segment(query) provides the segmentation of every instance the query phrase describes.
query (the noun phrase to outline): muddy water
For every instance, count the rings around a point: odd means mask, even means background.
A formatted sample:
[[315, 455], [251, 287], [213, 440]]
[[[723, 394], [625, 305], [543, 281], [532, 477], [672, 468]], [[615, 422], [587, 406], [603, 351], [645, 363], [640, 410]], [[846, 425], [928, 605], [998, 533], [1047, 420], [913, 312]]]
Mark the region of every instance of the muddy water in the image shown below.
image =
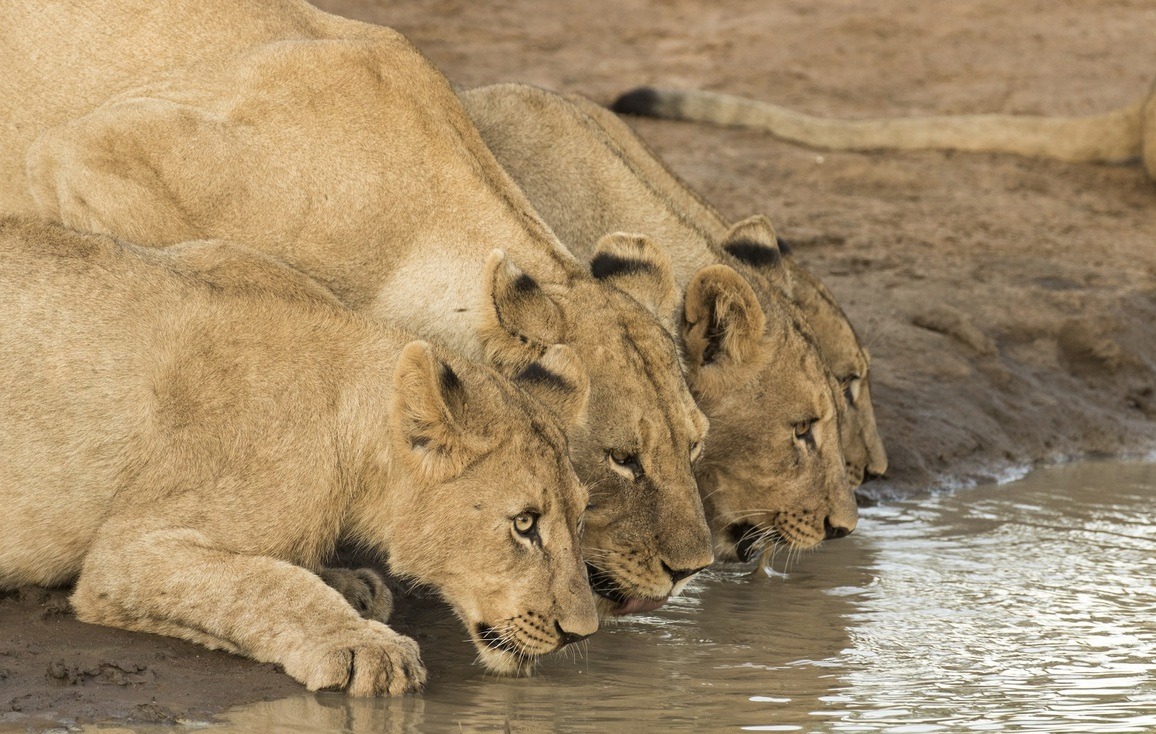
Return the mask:
[[604, 629], [579, 652], [549, 660], [532, 680], [503, 680], [485, 676], [473, 664], [458, 626], [437, 609], [407, 620], [428, 630], [419, 638], [431, 669], [431, 684], [425, 696], [381, 701], [351, 700], [329, 693], [248, 707], [230, 713], [234, 729], [248, 731], [444, 732], [485, 730], [517, 732], [708, 730], [869, 732], [988, 731], [1106, 732], [1156, 730], [1156, 464], [1088, 464], [1044, 470], [1017, 482], [867, 510], [857, 533], [811, 554], [776, 557], [766, 572], [736, 566], [715, 568], [684, 598], [651, 615]]

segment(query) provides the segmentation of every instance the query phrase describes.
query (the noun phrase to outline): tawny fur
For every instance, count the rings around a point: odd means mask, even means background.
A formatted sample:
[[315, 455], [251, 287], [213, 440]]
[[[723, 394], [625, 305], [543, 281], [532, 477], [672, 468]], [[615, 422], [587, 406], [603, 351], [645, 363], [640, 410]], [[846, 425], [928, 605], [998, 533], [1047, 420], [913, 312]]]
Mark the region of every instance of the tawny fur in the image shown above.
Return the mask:
[[[608, 111], [576, 96], [565, 97], [526, 85], [504, 84], [466, 91], [460, 95], [484, 140], [560, 239], [581, 256], [591, 254], [603, 232], [619, 230], [645, 232], [669, 254], [676, 282], [683, 295], [676, 317], [668, 322], [686, 351], [689, 383], [713, 428], [696, 470], [719, 555], [734, 556], [732, 526], [750, 524], [774, 527], [782, 539], [802, 548], [825, 538], [825, 523], [852, 530], [857, 516], [846, 474], [860, 480], [867, 466], [879, 472], [886, 466], [866, 390], [867, 358], [834, 300], [816, 297], [821, 284], [778, 251], [774, 230], [763, 216], [728, 227], [716, 212], [679, 181], [628, 127]], [[845, 408], [828, 362], [857, 377], [855, 389], [864, 400]], [[738, 242], [772, 257], [768, 265], [756, 267], [735, 257], [726, 249]], [[814, 418], [814, 447], [794, 434], [796, 425]], [[791, 513], [806, 514], [809, 523], [785, 522]], [[878, 446], [872, 457], [869, 441]]]
[[642, 87], [623, 94], [613, 105], [616, 111], [668, 119], [694, 121], [763, 130], [785, 140], [820, 148], [843, 150], [894, 149], [907, 150], [936, 149], [1002, 152], [1074, 162], [1122, 162], [1141, 157], [1148, 175], [1156, 180], [1156, 96], [1152, 91], [1127, 105], [1104, 113], [1078, 117], [1057, 117], [993, 114], [857, 119], [837, 119], [814, 116], [762, 101], [713, 92]]
[[[694, 480], [689, 449], [704, 437], [708, 425], [685, 385], [675, 346], [647, 307], [663, 301], [662, 280], [596, 279], [557, 240], [487, 150], [444, 77], [395, 31], [323, 13], [299, 0], [209, 0], [205, 2], [114, 0], [47, 4], [16, 0], [0, 34], [0, 178], [0, 210], [42, 216], [78, 229], [108, 233], [151, 247], [192, 239], [223, 238], [254, 246], [317, 278], [349, 307], [497, 365], [508, 376], [517, 375], [556, 341], [572, 347], [592, 381], [586, 422], [568, 431], [574, 466], [593, 493], [584, 539], [588, 560], [610, 579], [606, 611], [630, 607], [629, 599], [662, 600], [675, 589], [668, 568], [688, 572], [712, 561], [710, 536]], [[638, 456], [644, 476], [622, 471], [609, 457], [624, 450]]]
[[[803, 312], [817, 344], [840, 385], [846, 400], [845, 420], [840, 422], [840, 433], [852, 484], [859, 484], [866, 474], [881, 475], [887, 471], [888, 462], [884, 445], [877, 429], [870, 390], [870, 356], [830, 290], [794, 256], [785, 251], [769, 265], [737, 261], [733, 244], [749, 242], [777, 249], [777, 236], [769, 219], [760, 214], [729, 224], [717, 210], [676, 175], [623, 120], [609, 110], [580, 95], [568, 95], [567, 100], [594, 119], [650, 188], [665, 200], [667, 211], [679, 210], [682, 217], [694, 223], [696, 232], [705, 232], [708, 240], [691, 239], [691, 251], [706, 252], [741, 271], [760, 295], [782, 292]], [[664, 219], [655, 212], [654, 220]]]
[[[537, 657], [564, 644], [561, 630], [580, 636], [596, 631], [597, 615], [579, 550], [578, 522], [588, 497], [570, 467], [565, 439], [554, 413], [577, 419], [584, 389], [580, 367], [565, 347], [553, 346], [543, 367], [575, 387], [525, 383], [533, 398], [496, 373], [355, 315], [308, 279], [255, 252], [221, 242], [197, 242], [154, 251], [37, 222], [0, 220], [0, 504], [0, 588], [77, 582], [71, 603], [83, 621], [182, 638], [277, 664], [312, 690], [336, 688], [358, 695], [395, 694], [420, 688], [427, 677], [415, 642], [357, 611], [316, 573], [339, 539], [386, 553], [395, 574], [435, 586], [460, 616], [488, 668], [523, 674]], [[526, 513], [536, 516], [536, 540], [525, 538], [511, 524]]]

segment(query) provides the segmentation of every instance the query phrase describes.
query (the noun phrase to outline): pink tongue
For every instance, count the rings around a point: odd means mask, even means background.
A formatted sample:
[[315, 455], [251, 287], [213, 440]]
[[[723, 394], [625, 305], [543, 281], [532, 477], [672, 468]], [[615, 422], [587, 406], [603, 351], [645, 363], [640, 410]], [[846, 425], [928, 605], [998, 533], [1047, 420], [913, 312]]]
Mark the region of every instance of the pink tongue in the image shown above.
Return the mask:
[[666, 599], [629, 598], [628, 600], [612, 612], [616, 616], [621, 616], [631, 614], [648, 612], [659, 608], [665, 603]]

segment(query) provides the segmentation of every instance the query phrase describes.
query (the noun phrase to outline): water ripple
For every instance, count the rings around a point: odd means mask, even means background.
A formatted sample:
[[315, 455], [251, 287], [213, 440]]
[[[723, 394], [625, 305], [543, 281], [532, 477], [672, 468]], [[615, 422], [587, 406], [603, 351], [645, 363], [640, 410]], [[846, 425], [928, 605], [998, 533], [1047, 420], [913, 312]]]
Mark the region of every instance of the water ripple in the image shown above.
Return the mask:
[[574, 732], [617, 730], [890, 732], [1132, 732], [1156, 729], [1156, 465], [1120, 463], [1061, 467], [1035, 473], [1020, 481], [869, 509], [855, 534], [812, 553], [779, 558], [766, 574], [738, 565], [721, 565], [703, 574], [687, 595], [644, 617], [627, 619], [598, 633], [579, 654], [555, 655], [535, 678], [514, 680], [491, 678], [474, 665], [458, 624], [441, 608], [402, 621], [418, 631], [432, 682], [424, 696], [382, 701], [356, 700], [330, 694], [266, 703], [232, 712], [233, 729], [246, 731], [439, 732], [443, 731]]

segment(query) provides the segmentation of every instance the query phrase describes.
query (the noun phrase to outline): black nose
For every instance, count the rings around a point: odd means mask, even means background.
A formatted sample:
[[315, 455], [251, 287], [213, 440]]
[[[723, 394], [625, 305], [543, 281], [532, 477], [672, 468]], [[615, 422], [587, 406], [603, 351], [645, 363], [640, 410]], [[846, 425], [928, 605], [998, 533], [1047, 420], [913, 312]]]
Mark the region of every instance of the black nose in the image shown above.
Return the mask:
[[827, 540], [837, 539], [845, 537], [851, 533], [852, 529], [832, 525], [828, 517], [825, 521], [825, 535]]
[[565, 631], [562, 627], [560, 623], [556, 621], [555, 626], [557, 632], [560, 638], [559, 648], [565, 647], [567, 645], [583, 640], [591, 635], [585, 634], [578, 634]]
[[682, 580], [691, 576], [706, 568], [706, 566], [692, 569], [680, 569], [678, 570], [670, 568], [665, 562], [662, 562], [662, 567], [668, 574], [671, 578], [673, 583], [677, 583]]

